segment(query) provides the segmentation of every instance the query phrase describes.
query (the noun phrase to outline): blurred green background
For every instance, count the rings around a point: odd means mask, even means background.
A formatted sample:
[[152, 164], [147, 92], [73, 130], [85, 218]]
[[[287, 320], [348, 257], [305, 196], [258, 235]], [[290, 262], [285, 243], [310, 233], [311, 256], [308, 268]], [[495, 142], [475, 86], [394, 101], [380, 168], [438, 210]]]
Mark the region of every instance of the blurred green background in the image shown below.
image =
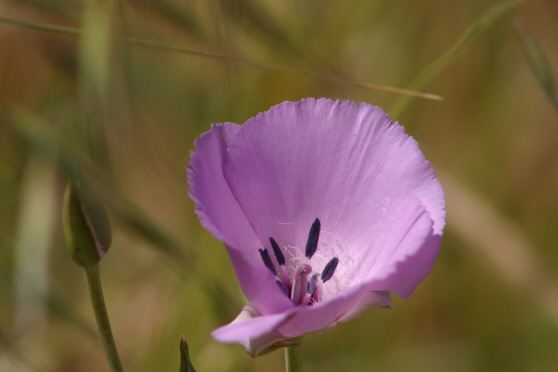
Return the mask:
[[[432, 272], [407, 301], [394, 298], [394, 311], [374, 309], [326, 334], [305, 337], [304, 360], [306, 371], [557, 371], [558, 365], [558, 104], [554, 77], [558, 69], [558, 2], [553, 0], [507, 1], [402, 1], [356, 0], [346, 1], [148, 0], [94, 1], [54, 0], [0, 1], [0, 371], [108, 371], [81, 270], [67, 254], [61, 223], [62, 196], [67, 178], [79, 167], [91, 192], [104, 198], [113, 229], [113, 246], [100, 265], [109, 314], [126, 371], [178, 371], [180, 335], [186, 335], [197, 371], [283, 371], [283, 353], [279, 351], [252, 360], [238, 345], [219, 344], [210, 337], [211, 330], [234, 319], [244, 302], [222, 243], [201, 227], [187, 194], [186, 169], [195, 139], [213, 123], [227, 121], [240, 123], [280, 102], [311, 96], [349, 99], [381, 106], [404, 125], [437, 171], [447, 194], [448, 222], [439, 259]], [[365, 87], [365, 83], [406, 87], [444, 96], [444, 101], [416, 99]]]

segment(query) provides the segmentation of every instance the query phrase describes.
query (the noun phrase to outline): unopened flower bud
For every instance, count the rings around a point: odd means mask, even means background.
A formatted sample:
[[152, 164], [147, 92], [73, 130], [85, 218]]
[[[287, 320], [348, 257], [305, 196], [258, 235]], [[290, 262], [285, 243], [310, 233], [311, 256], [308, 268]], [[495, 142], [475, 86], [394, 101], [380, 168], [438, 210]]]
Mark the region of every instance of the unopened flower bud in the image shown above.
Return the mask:
[[181, 360], [179, 372], [196, 372], [191, 362], [188, 349], [188, 345], [184, 336], [181, 337], [180, 346], [180, 352]]
[[64, 196], [63, 215], [63, 222], [66, 241], [68, 249], [72, 257], [77, 264], [83, 267], [91, 267], [97, 265], [108, 250], [111, 244], [112, 236], [110, 225], [106, 214], [100, 201], [93, 197], [80, 192], [74, 183], [69, 182]]

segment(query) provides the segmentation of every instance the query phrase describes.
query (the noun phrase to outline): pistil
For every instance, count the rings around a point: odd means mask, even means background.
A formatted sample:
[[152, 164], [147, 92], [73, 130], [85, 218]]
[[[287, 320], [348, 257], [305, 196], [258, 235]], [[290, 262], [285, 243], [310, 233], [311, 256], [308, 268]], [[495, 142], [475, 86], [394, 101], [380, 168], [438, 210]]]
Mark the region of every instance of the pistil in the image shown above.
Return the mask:
[[291, 291], [291, 299], [295, 305], [299, 305], [302, 301], [307, 292], [308, 278], [307, 280], [308, 276], [312, 271], [311, 265], [303, 264], [298, 267], [298, 268], [294, 276]]
[[[338, 257], [333, 257], [326, 265], [321, 273], [321, 275], [317, 273], [308, 278], [312, 270], [311, 264], [296, 262], [295, 268], [286, 266], [286, 260], [281, 248], [274, 238], [270, 236], [269, 239], [273, 252], [279, 268], [277, 269], [273, 262], [268, 250], [264, 247], [258, 249], [264, 264], [274, 275], [276, 283], [287, 296], [292, 300], [295, 305], [301, 305], [308, 306], [313, 304], [319, 296], [318, 277], [321, 279], [321, 285], [323, 285], [332, 278], [339, 262]], [[305, 256], [310, 260], [317, 250], [321, 225], [320, 220], [316, 218], [310, 229], [305, 251]], [[294, 271], [294, 275], [292, 277], [288, 274]]]

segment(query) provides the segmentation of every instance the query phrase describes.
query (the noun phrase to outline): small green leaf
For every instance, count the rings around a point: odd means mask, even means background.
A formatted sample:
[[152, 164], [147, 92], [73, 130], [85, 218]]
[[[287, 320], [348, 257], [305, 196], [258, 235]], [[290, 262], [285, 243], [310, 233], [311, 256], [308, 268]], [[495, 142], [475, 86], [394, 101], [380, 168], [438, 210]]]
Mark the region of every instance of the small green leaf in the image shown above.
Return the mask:
[[91, 267], [97, 265], [100, 260], [108, 250], [111, 244], [112, 236], [110, 225], [102, 204], [97, 200], [80, 192], [73, 182], [69, 182], [67, 186], [64, 198], [63, 215], [63, 223], [67, 246], [72, 257], [77, 264], [83, 267]]

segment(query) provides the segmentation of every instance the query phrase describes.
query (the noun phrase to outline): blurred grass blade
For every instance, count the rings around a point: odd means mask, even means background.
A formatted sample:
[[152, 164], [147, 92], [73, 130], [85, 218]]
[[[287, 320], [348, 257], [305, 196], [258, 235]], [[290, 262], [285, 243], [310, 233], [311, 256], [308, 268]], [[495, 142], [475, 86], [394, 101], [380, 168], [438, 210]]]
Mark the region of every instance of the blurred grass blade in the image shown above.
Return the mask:
[[21, 370], [39, 372], [44, 372], [52, 370], [46, 367], [43, 363], [38, 361], [36, 355], [33, 354], [25, 348], [18, 346], [15, 340], [0, 327], [0, 349], [3, 353], [0, 353], [0, 370], [4, 371], [16, 370]]
[[[190, 12], [184, 10], [178, 3], [170, 1], [154, 1], [138, 3], [130, 2], [136, 11], [141, 12], [146, 12], [150, 16], [154, 13], [155, 15], [160, 17], [170, 23], [179, 27], [195, 38], [199, 41], [207, 41], [208, 36], [196, 18], [191, 15]], [[119, 2], [118, 6], [122, 7], [122, 2]]]
[[[124, 36], [115, 37], [119, 40], [137, 45], [195, 56], [209, 58], [236, 63], [255, 68], [294, 75], [300, 75], [323, 80], [331, 81], [342, 84], [403, 95], [406, 96], [441, 101], [442, 97], [434, 94], [424, 93], [411, 89], [406, 89], [351, 80], [342, 77], [309, 70], [303, 70], [284, 66], [253, 61], [234, 56], [172, 45], [139, 38]], [[73, 35], [81, 35], [89, 31], [70, 27], [18, 20], [2, 17], [0, 17], [0, 23], [8, 24], [43, 31]]]
[[[505, 1], [494, 6], [484, 13], [471, 24], [460, 38], [443, 54], [421, 71], [407, 87], [408, 90], [415, 91], [421, 91], [433, 78], [444, 70], [462, 55], [471, 42], [478, 36], [480, 32], [488, 28], [499, 18], [506, 13], [512, 8], [523, 2], [525, 0], [512, 0], [510, 1]], [[413, 100], [413, 96], [398, 96], [389, 111], [391, 116], [394, 120], [398, 120]]]
[[512, 20], [521, 49], [528, 65], [556, 110], [558, 111], [558, 92], [556, 83], [549, 65], [541, 49], [536, 41], [532, 36], [527, 27], [513, 11], [509, 11], [509, 15]]
[[114, 12], [113, 7], [110, 2], [104, 3], [89, 2], [83, 12], [82, 29], [89, 31], [80, 34], [79, 51], [80, 78], [86, 81], [83, 84], [94, 94], [101, 96], [107, 95], [107, 91], [109, 90], [110, 70], [111, 61], [110, 54], [112, 35]]
[[[78, 309], [76, 309], [75, 301], [68, 301], [52, 287], [44, 300], [48, 305], [51, 314], [57, 318], [78, 330], [79, 332], [91, 342], [98, 342], [99, 335], [96, 328], [90, 325], [90, 322], [83, 317]], [[119, 349], [121, 353], [123, 360], [125, 360], [127, 365], [133, 366], [132, 370], [139, 371], [145, 371], [139, 360], [138, 356], [131, 350], [126, 348], [126, 345], [119, 344]]]
[[286, 53], [307, 59], [308, 48], [300, 47], [292, 38], [287, 31], [284, 22], [279, 22], [261, 2], [255, 1], [238, 0], [233, 2], [225, 1], [220, 2], [221, 11], [226, 18], [234, 22], [235, 25], [243, 30], [252, 37], [256, 37], [264, 42], [265, 44], [270, 45]]
[[48, 327], [48, 314], [45, 304], [38, 299], [48, 291], [49, 283], [49, 261], [50, 251], [53, 246], [53, 236], [55, 229], [55, 218], [57, 209], [56, 190], [56, 168], [39, 154], [31, 152], [28, 157], [23, 174], [23, 180], [19, 198], [16, 225], [16, 236], [14, 248], [14, 265], [13, 280], [15, 300], [14, 314], [12, 328], [23, 341], [41, 337]]
[[[47, 303], [51, 315], [79, 331], [89, 342], [98, 342], [99, 336], [96, 328], [90, 325], [90, 321], [82, 315], [76, 307], [74, 299], [68, 301], [56, 289], [51, 287], [49, 292], [43, 300]], [[119, 344], [119, 349], [123, 358], [126, 362], [127, 365], [133, 366], [132, 370], [139, 371], [144, 371], [137, 355], [131, 350], [126, 348], [126, 345]]]
[[111, 160], [108, 152], [107, 135], [107, 125], [114, 113], [113, 104], [116, 100], [115, 86], [117, 78], [113, 67], [118, 64], [117, 59], [114, 55], [116, 50], [113, 36], [117, 17], [115, 6], [112, 2], [98, 2], [94, 1], [84, 3], [81, 20], [82, 28], [88, 32], [79, 33], [79, 39], [77, 51], [78, 81], [79, 92], [81, 97], [80, 106], [83, 125], [87, 139], [86, 143], [89, 150], [88, 156], [92, 161], [106, 169], [111, 169]]
[[[30, 113], [20, 110], [13, 112], [12, 119], [8, 121], [19, 134], [36, 149], [48, 155], [53, 161], [58, 162], [67, 176], [76, 179], [83, 179], [82, 187], [84, 193], [89, 194], [104, 201], [109, 209], [127, 226], [153, 244], [166, 255], [171, 257], [172, 261], [190, 267], [195, 259], [192, 254], [190, 249], [177, 241], [166, 231], [149, 218], [146, 212], [130, 201], [107, 180], [78, 148], [59, 136], [37, 117]], [[81, 173], [76, 171], [77, 164]]]
[[[23, 110], [12, 112], [12, 119], [7, 121], [18, 134], [36, 150], [41, 152], [50, 157], [53, 162], [58, 162], [66, 176], [75, 178], [81, 176], [84, 181], [82, 185], [84, 193], [90, 194], [103, 200], [107, 208], [129, 229], [151, 243], [151, 246], [165, 255], [171, 265], [180, 276], [184, 278], [194, 277], [212, 300], [218, 315], [224, 318], [231, 317], [229, 313], [233, 307], [241, 307], [239, 299], [212, 278], [207, 275], [202, 268], [196, 265], [197, 258], [192, 247], [177, 239], [173, 235], [151, 218], [147, 212], [130, 200], [102, 175], [80, 150], [70, 142], [61, 137], [47, 126], [41, 119]], [[223, 302], [230, 304], [230, 307], [222, 307]], [[76, 163], [79, 168], [80, 176], [76, 172]]]

